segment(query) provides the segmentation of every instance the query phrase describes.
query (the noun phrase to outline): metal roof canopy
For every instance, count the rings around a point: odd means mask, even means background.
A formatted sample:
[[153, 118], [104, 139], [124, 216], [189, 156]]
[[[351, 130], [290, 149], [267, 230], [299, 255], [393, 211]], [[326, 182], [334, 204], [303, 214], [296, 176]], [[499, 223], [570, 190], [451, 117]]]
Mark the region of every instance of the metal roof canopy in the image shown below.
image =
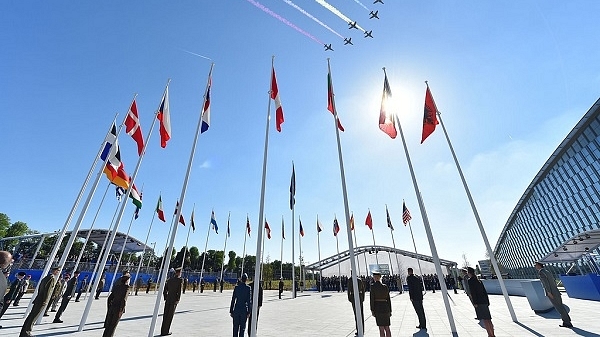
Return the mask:
[[[131, 236], [127, 237], [127, 242], [125, 243], [126, 234], [117, 231], [113, 244], [111, 248], [111, 252], [120, 252], [124, 244], [125, 246], [124, 252], [140, 252], [144, 251], [144, 245], [146, 251], [152, 251], [152, 247], [148, 246]], [[111, 232], [105, 229], [92, 229], [89, 240], [101, 247], [104, 244], [106, 236]], [[15, 237], [9, 237], [0, 239], [2, 241], [16, 239], [23, 240], [21, 239], [58, 235], [58, 231], [53, 233], [44, 233]], [[77, 237], [85, 239], [90, 231], [89, 229], [77, 231]], [[71, 230], [64, 234], [67, 235], [71, 234]]]
[[600, 229], [595, 229], [597, 230], [585, 231], [572, 237], [546, 256], [539, 262], [548, 263], [559, 262], [576, 261], [584, 255], [591, 252], [600, 246]]

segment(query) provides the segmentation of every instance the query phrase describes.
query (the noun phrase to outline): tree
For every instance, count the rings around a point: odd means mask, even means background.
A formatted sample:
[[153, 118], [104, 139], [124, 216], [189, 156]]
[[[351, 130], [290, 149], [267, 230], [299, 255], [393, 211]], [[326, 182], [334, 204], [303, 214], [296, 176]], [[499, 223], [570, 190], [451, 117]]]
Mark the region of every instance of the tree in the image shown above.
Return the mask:
[[230, 271], [234, 271], [238, 265], [236, 262], [237, 262], [236, 254], [235, 251], [229, 251], [228, 254], [229, 260], [227, 265], [227, 269]]
[[[14, 223], [6, 230], [5, 235], [5, 237], [16, 237], [23, 236], [29, 229], [26, 223], [18, 221]], [[18, 239], [14, 239], [7, 242], [5, 242], [5, 250], [11, 250], [16, 246], [18, 245], [20, 241]]]
[[3, 237], [7, 237], [6, 233], [11, 224], [10, 219], [7, 214], [1, 213], [0, 214], [0, 237], [5, 238]]
[[463, 263], [462, 269], [463, 268], [465, 268], [470, 267], [470, 263], [467, 258], [465, 253], [463, 253], [462, 255]]
[[200, 256], [199, 250], [197, 247], [193, 246], [189, 249], [190, 261], [190, 268], [196, 270], [194, 269], [198, 269], [199, 258]]

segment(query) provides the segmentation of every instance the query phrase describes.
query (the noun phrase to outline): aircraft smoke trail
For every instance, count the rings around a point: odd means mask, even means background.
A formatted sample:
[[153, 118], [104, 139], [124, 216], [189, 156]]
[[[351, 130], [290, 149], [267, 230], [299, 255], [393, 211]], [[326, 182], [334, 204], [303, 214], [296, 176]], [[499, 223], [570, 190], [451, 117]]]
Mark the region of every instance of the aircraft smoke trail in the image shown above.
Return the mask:
[[290, 22], [286, 19], [275, 13], [263, 5], [254, 0], [246, 0], [249, 2], [266, 13], [277, 19], [299, 32], [308, 37], [314, 41], [322, 45], [324, 45], [325, 44], [310, 34], [301, 29]]
[[299, 11], [316, 22], [336, 35], [341, 38], [345, 38], [343, 36], [325, 24], [315, 17], [298, 6], [291, 1], [289, 0], [282, 0], [286, 3]]
[[[349, 18], [342, 13], [336, 8], [325, 1], [323, 0], [314, 0], [318, 3], [324, 7], [343, 20], [347, 23], [348, 23], [355, 22]], [[364, 29], [358, 25], [355, 26], [363, 32], [365, 32], [365, 29]]]
[[208, 57], [192, 52], [181, 48], [178, 48], [181, 50], [192, 55], [194, 55], [208, 60], [212, 61], [212, 59]]
[[354, 0], [354, 1], [368, 11], [370, 11], [370, 9], [368, 8], [362, 3], [358, 0]]

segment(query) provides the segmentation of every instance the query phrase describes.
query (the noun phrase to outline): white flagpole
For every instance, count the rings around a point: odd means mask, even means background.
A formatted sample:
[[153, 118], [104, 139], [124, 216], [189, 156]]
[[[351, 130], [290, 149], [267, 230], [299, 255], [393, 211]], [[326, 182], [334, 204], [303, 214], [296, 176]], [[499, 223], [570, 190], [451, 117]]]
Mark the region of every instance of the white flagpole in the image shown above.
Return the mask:
[[[338, 266], [338, 273], [339, 287], [339, 291], [341, 292], [343, 288], [342, 289], [342, 284], [341, 277], [342, 279], [341, 270], [341, 265], [339, 253], [339, 239], [337, 234], [335, 235], [336, 241], [337, 252]], [[339, 235], [339, 232], [338, 233]]]
[[[421, 278], [423, 285], [423, 289], [425, 293], [426, 291], [426, 289], [424, 281], [422, 269], [421, 268], [420, 260], [417, 256], [417, 261]], [[418, 255], [418, 254], [411, 225], [410, 220], [408, 223], [411, 236], [413, 243], [414, 248], [415, 250], [415, 254]]]
[[230, 213], [229, 211], [227, 225], [228, 230], [225, 235], [225, 242], [223, 252], [223, 258], [221, 271], [220, 275], [220, 279], [222, 282], [223, 278], [224, 266], [226, 253], [227, 241], [229, 234], [230, 215]]
[[[390, 252], [388, 250], [388, 256], [390, 263], [391, 275], [394, 276], [393, 265]], [[387, 224], [390, 229], [391, 237], [392, 235], [393, 245], [395, 249], [395, 245], [393, 237], [393, 231], [391, 227], [389, 227], [389, 224], [391, 223], [391, 219], [390, 222], [390, 223]], [[386, 223], [389, 213], [386, 204]]]
[[[349, 226], [348, 225], [350, 221], [350, 213], [347, 194], [345, 174], [343, 163], [342, 153], [338, 125], [338, 115], [335, 104], [329, 59], [328, 57], [328, 72], [331, 88], [331, 102], [333, 106], [334, 122], [338, 151], [343, 198], [345, 207], [346, 225], [347, 238], [349, 247], [349, 256], [351, 264], [352, 279], [353, 289], [358, 290], [357, 272], [354, 248], [352, 237]], [[356, 310], [357, 332], [358, 337], [363, 337], [364, 331], [362, 314], [360, 310]], [[360, 308], [359, 291], [354, 291], [354, 298], [355, 308]]]
[[441, 114], [437, 111], [438, 118], [446, 139], [463, 185], [476, 220], [482, 237], [486, 246], [487, 251], [497, 276], [503, 295], [512, 318], [513, 322], [518, 322], [515, 312], [508, 294], [507, 290], [494, 254], [488, 239], [484, 228], [468, 186], [454, 150], [451, 143], [447, 132], [441, 117]]
[[[262, 243], [261, 256], [260, 273], [260, 278], [258, 279], [262, 280], [263, 278], [264, 259], [264, 251], [265, 241], [264, 239]], [[265, 216], [265, 223], [269, 223], [268, 222]], [[265, 237], [266, 235], [266, 224], [265, 226]]]
[[282, 274], [283, 258], [283, 254], [284, 236], [284, 218], [282, 214], [282, 233], [281, 244], [280, 263], [280, 278], [284, 277], [283, 276]]
[[[300, 272], [299, 278], [301, 282], [304, 282], [304, 275], [302, 271], [302, 261], [303, 263], [302, 256], [302, 248], [301, 243], [302, 237], [303, 236], [299, 235], [299, 274]], [[303, 292], [304, 287], [300, 287], [300, 291]], [[299, 216], [299, 224], [301, 224], [301, 221]]]
[[190, 224], [186, 238], [186, 242], [183, 251], [182, 258], [182, 262], [181, 266], [182, 270], [184, 269], [186, 254], [186, 253], [188, 250], [188, 246], [189, 238], [192, 226], [193, 225], [191, 225], [194, 213], [195, 207], [195, 202], [193, 205], [192, 217], [191, 215], [190, 220]]
[[[110, 237], [107, 242], [107, 247], [112, 247], [120, 223], [127, 205], [127, 201], [131, 195], [131, 191], [133, 187], [140, 167], [145, 154], [145, 151], [154, 126], [156, 121], [154, 117], [151, 127], [148, 132], [142, 153], [139, 157], [133, 173], [130, 178], [129, 186], [123, 198], [124, 200], [121, 205], [121, 208], [114, 224]], [[79, 332], [82, 331], [90, 311], [93, 300], [93, 296], [90, 296], [87, 301], [78, 329]], [[104, 269], [108, 258], [110, 254], [110, 249], [107, 249], [102, 256], [102, 259], [99, 265], [99, 269]], [[97, 289], [101, 277], [97, 277], [93, 284], [91, 293], [94, 293]]]
[[[390, 227], [389, 226], [392, 239], [394, 251], [395, 258], [397, 263], [397, 269], [399, 277], [401, 274], [401, 270], [400, 265], [398, 260], [398, 256], [395, 250], [396, 250], [395, 242], [394, 238], [393, 231], [392, 227]], [[387, 204], [386, 207], [386, 218], [389, 213], [387, 210]], [[400, 286], [402, 286], [402, 281], [401, 277], [399, 278], [401, 283]], [[390, 257], [390, 265], [392, 265], [392, 262]], [[402, 289], [399, 289], [400, 292], [402, 292]]]
[[[374, 234], [374, 229], [373, 231], [372, 225], [370, 229], [372, 233], [373, 243], [374, 248], [375, 246], [375, 252], [376, 262], [378, 267], [377, 268], [379, 269], [378, 252], [378, 250], [376, 246]], [[369, 212], [370, 214], [370, 210], [369, 208]]]
[[129, 237], [129, 233], [131, 228], [131, 226], [135, 218], [135, 213], [133, 213], [130, 222], [126, 235], [124, 239], [124, 242], [121, 248], [121, 250], [113, 276], [109, 288], [109, 292], [111, 292], [114, 284], [115, 279], [119, 269], [121, 261], [127, 241]]
[[74, 271], [78, 270], [79, 265], [88, 242], [93, 228], [101, 208], [103, 204], [108, 191], [111, 185], [111, 183], [109, 182], [98, 207], [95, 215], [93, 219], [85, 239], [83, 243], [82, 248], [79, 254], [74, 267], [73, 270]]
[[[269, 85], [268, 100], [268, 104], [265, 135], [265, 142], [263, 156], [261, 191], [259, 209], [259, 220], [257, 230], [257, 242], [256, 255], [255, 268], [253, 280], [254, 284], [253, 291], [252, 308], [251, 337], [256, 337], [256, 326], [258, 307], [258, 300], [260, 280], [260, 265], [262, 256], [261, 247], [263, 239], [264, 217], [264, 204], [266, 183], [267, 165], [268, 150], [269, 128], [270, 117], [271, 95], [270, 96], [271, 89], [271, 85]], [[274, 66], [274, 56], [272, 56], [272, 70]]]
[[249, 223], [249, 218], [247, 213], [247, 221], [245, 231], [243, 248], [242, 265], [241, 269], [241, 273], [240, 278], [242, 274], [243, 276], [244, 270], [245, 259], [246, 253], [246, 242], [248, 235], [249, 237], [248, 229], [247, 227]]
[[153, 214], [148, 230], [147, 235], [144, 242], [144, 246], [141, 255], [140, 262], [137, 267], [136, 276], [133, 284], [135, 285], [139, 276], [140, 271], [142, 266], [143, 266], [143, 260], [149, 237], [153, 224], [156, 215], [156, 211], [154, 211]]
[[[352, 230], [354, 238], [354, 243], [356, 248], [358, 248], [356, 234], [356, 228], [355, 226], [353, 230]], [[360, 273], [359, 259], [358, 255], [356, 258], [357, 264], [357, 272]]]
[[[297, 293], [295, 278], [295, 214], [294, 216], [295, 210], [295, 201], [291, 206], [291, 217], [292, 219], [291, 223], [292, 241], [292, 249], [291, 253], [292, 259], [292, 298], [296, 298], [296, 291]], [[294, 185], [295, 183], [295, 167], [293, 161], [292, 161], [294, 176]]]
[[[177, 211], [175, 223], [171, 234], [169, 247], [166, 255], [169, 259], [169, 262], [172, 254], [174, 242], [178, 227], [178, 220], [182, 212], [190, 174], [198, 138], [201, 129], [202, 121], [202, 115], [200, 114], [198, 118], [198, 123], [191, 149], [187, 168], [179, 200], [180, 200], [180, 206]], [[149, 327], [148, 337], [152, 337], [154, 334], [154, 330], [162, 297], [162, 290], [165, 286], [167, 273], [168, 273], [169, 264], [165, 261], [162, 269], [163, 271], [160, 281], [160, 287], [156, 298], [155, 305], [150, 328]], [[204, 102], [206, 101], [207, 97], [207, 93], [210, 83], [210, 79], [214, 65], [212, 62], [210, 69], [205, 91]], [[165, 92], [168, 88], [168, 83]], [[203, 102], [202, 109], [204, 106]]]
[[[41, 278], [45, 277], [48, 274], [60, 247], [67, 230], [81, 200], [94, 171], [95, 167], [106, 144], [106, 135], [105, 138], [102, 142], [85, 179], [63, 226], [58, 236], [42, 272], [41, 274]], [[23, 317], [27, 317], [32, 308], [33, 301], [30, 301], [26, 309]], [[107, 132], [107, 136], [110, 133], [118, 115], [116, 114]], [[35, 298], [37, 296], [39, 283], [38, 281], [31, 298]]]
[[206, 256], [207, 247], [209, 239], [209, 237], [211, 229], [211, 224], [209, 223], [207, 234], [204, 251], [202, 264], [201, 268], [200, 279], [202, 282], [205, 262]]
[[[318, 229], [317, 231], [318, 251], [319, 267], [320, 267], [322, 263], [321, 259], [320, 248], [320, 233], [322, 228], [320, 226], [318, 218], [318, 213], [317, 216], [317, 225]], [[321, 292], [322, 292], [322, 269], [320, 269], [319, 272], [319, 283], [320, 285], [318, 291]]]
[[[395, 120], [397, 124], [402, 141], [408, 165], [419, 206], [424, 225], [432, 255], [436, 272], [440, 285], [445, 284], [443, 273], [442, 273], [440, 261], [429, 223], [425, 208], [418, 186], [412, 165], [400, 122], [397, 116], [394, 114]], [[452, 311], [448, 300], [449, 296], [446, 288], [442, 285], [441, 289], [446, 310], [450, 325], [451, 332], [455, 334], [457, 330], [455, 324]]]

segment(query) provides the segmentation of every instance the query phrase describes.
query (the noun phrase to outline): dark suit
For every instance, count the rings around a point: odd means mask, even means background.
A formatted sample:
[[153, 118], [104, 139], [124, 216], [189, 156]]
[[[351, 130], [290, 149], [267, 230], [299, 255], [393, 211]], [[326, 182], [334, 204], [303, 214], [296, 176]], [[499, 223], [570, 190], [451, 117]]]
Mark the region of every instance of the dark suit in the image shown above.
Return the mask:
[[0, 317], [2, 317], [10, 305], [12, 301], [16, 298], [19, 292], [19, 288], [22, 282], [22, 279], [17, 279], [12, 282], [8, 292], [4, 295], [2, 308], [0, 311]]
[[105, 329], [102, 336], [105, 337], [112, 337], [116, 329], [118, 323], [121, 317], [125, 310], [126, 303], [129, 291], [129, 285], [125, 283], [130, 279], [128, 277], [125, 281], [122, 277], [114, 287], [112, 293], [108, 296], [107, 303], [108, 308], [106, 317], [104, 323], [104, 327]]
[[414, 275], [410, 275], [406, 278], [409, 291], [409, 296], [412, 303], [414, 309], [418, 317], [419, 321], [419, 327], [426, 328], [426, 319], [423, 306], [423, 288], [422, 283], [420, 279]]
[[56, 278], [51, 274], [49, 274], [40, 281], [38, 288], [38, 292], [36, 296], [33, 300], [33, 305], [31, 310], [29, 314], [26, 318], [23, 324], [22, 328], [20, 332], [20, 337], [30, 337], [34, 322], [36, 321], [38, 317], [46, 307], [48, 304], [53, 290], [56, 284]]
[[55, 320], [59, 320], [61, 315], [65, 310], [72, 297], [74, 296], [76, 288], [78, 281], [77, 277], [73, 277], [67, 282], [66, 289], [63, 295], [62, 294], [62, 299], [61, 304], [55, 316]]
[[98, 286], [96, 292], [95, 299], [99, 299], [99, 297], [100, 295], [103, 290], [105, 282], [105, 276], [103, 275], [98, 284]]
[[174, 276], [166, 281], [165, 287], [163, 292], [163, 296], [165, 301], [165, 305], [163, 315], [163, 319], [161, 327], [161, 335], [165, 335], [169, 334], [170, 327], [175, 313], [176, 307], [180, 299], [182, 288], [183, 281], [180, 277]]
[[232, 298], [230, 306], [230, 314], [233, 319], [233, 337], [243, 337], [247, 317], [250, 313], [251, 308], [250, 306], [251, 302], [250, 295], [250, 287], [243, 282], [239, 281], [233, 292]]
[[[356, 315], [356, 311], [354, 297], [354, 293], [353, 286], [352, 277], [349, 277], [347, 283], [347, 290], [348, 300], [351, 302], [354, 314], [355, 320], [355, 325], [358, 333], [358, 321]], [[364, 330], [364, 319], [365, 321], [363, 304], [365, 296], [365, 287], [361, 278], [357, 278], [358, 287], [359, 291], [360, 309], [361, 313], [363, 330]]]
[[281, 299], [281, 296], [284, 290], [284, 284], [282, 280], [279, 281], [278, 289], [279, 295], [279, 299]]
[[[249, 283], [250, 291], [250, 302], [248, 322], [248, 335], [250, 336], [251, 331], [252, 311], [253, 292], [254, 288], [254, 282]], [[257, 317], [257, 323], [258, 325], [258, 320], [260, 309], [262, 305], [263, 301], [263, 289], [262, 284], [259, 283], [259, 294], [258, 298]]]
[[77, 291], [77, 295], [75, 301], [75, 302], [79, 302], [79, 298], [80, 298], [82, 293], [85, 291], [86, 291], [87, 283], [87, 275], [81, 282]]

